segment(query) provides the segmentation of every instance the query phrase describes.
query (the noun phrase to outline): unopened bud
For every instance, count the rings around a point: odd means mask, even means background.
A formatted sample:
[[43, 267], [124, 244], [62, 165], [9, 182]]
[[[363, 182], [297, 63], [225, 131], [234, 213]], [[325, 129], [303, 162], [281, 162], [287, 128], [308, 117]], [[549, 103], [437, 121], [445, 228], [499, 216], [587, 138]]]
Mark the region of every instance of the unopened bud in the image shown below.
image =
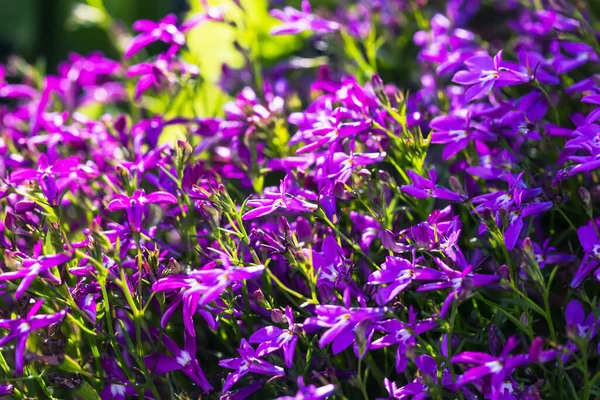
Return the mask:
[[274, 309], [272, 310], [271, 311], [271, 320], [276, 324], [282, 324], [287, 323], [287, 318], [283, 312], [279, 309]]
[[19, 214], [27, 212], [32, 211], [34, 210], [36, 206], [36, 202], [25, 200], [23, 200], [18, 202], [15, 205], [15, 211], [18, 215]]
[[253, 295], [255, 299], [259, 302], [261, 302], [265, 300], [265, 297], [263, 293], [259, 288], [258, 290], [254, 291]]
[[370, 180], [372, 175], [370, 171], [364, 168], [358, 171], [358, 175], [363, 179], [366, 180]]
[[491, 325], [488, 329], [488, 342], [490, 350], [490, 353], [494, 355], [498, 355], [500, 347], [500, 339], [498, 334], [499, 330], [497, 326], [495, 325]]
[[591, 202], [592, 200], [590, 192], [585, 188], [583, 187], [578, 188], [578, 193], [583, 203], [586, 210], [586, 211], [591, 210]]
[[186, 159], [192, 154], [193, 150], [192, 146], [187, 142], [182, 140], [178, 140], [177, 143], [178, 150], [180, 151], [184, 159], [188, 160]]
[[281, 234], [287, 237], [289, 234], [291, 228], [288, 221], [287, 220], [284, 216], [281, 216], [278, 221], [278, 229]]
[[178, 261], [173, 258], [170, 258], [168, 262], [168, 267], [173, 274], [179, 274], [183, 272], [183, 269]]
[[450, 176], [449, 181], [449, 185], [452, 191], [453, 191], [459, 194], [465, 194], [465, 192], [462, 184], [458, 178], [454, 176]]

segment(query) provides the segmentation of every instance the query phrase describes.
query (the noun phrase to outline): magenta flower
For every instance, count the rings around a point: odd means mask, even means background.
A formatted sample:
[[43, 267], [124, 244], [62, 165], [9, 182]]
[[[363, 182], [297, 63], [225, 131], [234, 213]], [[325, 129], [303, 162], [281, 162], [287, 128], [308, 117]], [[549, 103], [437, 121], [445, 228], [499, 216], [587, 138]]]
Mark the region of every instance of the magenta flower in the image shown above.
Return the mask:
[[491, 396], [492, 400], [498, 400], [503, 391], [503, 384], [505, 380], [511, 376], [516, 368], [522, 367], [531, 363], [530, 354], [522, 354], [511, 356], [510, 353], [519, 345], [519, 340], [513, 336], [508, 339], [502, 351], [498, 357], [493, 356], [486, 353], [474, 352], [463, 352], [453, 357], [451, 361], [453, 363], [475, 365], [457, 379], [456, 386], [461, 387], [469, 383], [475, 382], [489, 376]]
[[444, 278], [444, 274], [439, 271], [433, 269], [420, 266], [405, 259], [397, 257], [388, 256], [382, 265], [382, 269], [374, 272], [368, 277], [368, 285], [386, 285], [379, 288], [377, 292], [377, 303], [382, 306], [392, 301], [396, 296], [410, 285], [415, 280], [440, 280]]
[[356, 168], [380, 162], [384, 160], [386, 156], [386, 152], [376, 153], [352, 153], [349, 155], [342, 152], [336, 152], [328, 159], [329, 165], [329, 174], [327, 177], [340, 182], [346, 183]]
[[67, 254], [42, 255], [43, 244], [40, 240], [34, 247], [33, 256], [29, 257], [22, 253], [14, 253], [21, 258], [21, 268], [16, 271], [7, 272], [0, 274], [0, 281], [10, 281], [23, 278], [15, 293], [15, 298], [20, 299], [36, 277], [41, 276], [56, 284], [60, 284], [62, 280], [52, 273], [50, 269], [67, 262], [72, 258]]
[[158, 292], [180, 291], [174, 301], [167, 309], [161, 320], [161, 324], [164, 328], [181, 303], [183, 303], [183, 318], [186, 331], [191, 335], [195, 335], [193, 317], [197, 312], [206, 319], [212, 329], [216, 329], [217, 325], [209, 311], [197, 308], [200, 306], [205, 307], [211, 302], [218, 299], [223, 292], [232, 284], [258, 276], [264, 271], [265, 266], [237, 267], [231, 267], [227, 269], [214, 268], [216, 262], [211, 262], [199, 270], [192, 271], [187, 275], [174, 275], [163, 278], [154, 283], [152, 289]]
[[128, 221], [133, 232], [139, 232], [141, 228], [143, 215], [148, 203], [158, 203], [177, 204], [178, 202], [176, 197], [169, 193], [161, 191], [155, 192], [147, 195], [143, 189], [141, 190], [136, 190], [131, 197], [120, 194], [115, 194], [115, 198], [108, 204], [107, 209], [112, 212], [120, 210], [126, 210]]
[[374, 350], [395, 345], [398, 345], [396, 355], [396, 372], [401, 373], [405, 370], [409, 360], [407, 356], [407, 352], [415, 347], [417, 343], [416, 335], [420, 335], [438, 326], [432, 319], [428, 319], [417, 321], [417, 315], [411, 307], [409, 310], [409, 317], [407, 322], [403, 322], [395, 319], [391, 319], [379, 322], [377, 322], [375, 329], [385, 332], [385, 335], [371, 343], [370, 349]]
[[273, 376], [277, 377], [284, 376], [285, 372], [283, 368], [271, 364], [265, 361], [260, 359], [256, 352], [247, 341], [246, 339], [242, 339], [241, 346], [238, 350], [240, 357], [227, 359], [219, 361], [219, 366], [229, 369], [235, 370], [235, 372], [230, 372], [224, 383], [222, 391], [226, 392], [242, 378], [246, 374], [250, 372], [260, 374]]
[[412, 181], [412, 185], [405, 185], [401, 187], [401, 190], [419, 199], [425, 199], [430, 197], [442, 199], [450, 201], [463, 202], [466, 198], [465, 196], [452, 191], [436, 184], [437, 180], [437, 173], [432, 169], [429, 173], [429, 179], [424, 178], [417, 174], [411, 170], [406, 171]]
[[490, 132], [482, 125], [471, 122], [471, 112], [467, 110], [460, 110], [453, 113], [453, 115], [441, 116], [436, 117], [430, 122], [430, 126], [433, 131], [431, 135], [431, 143], [438, 144], [445, 144], [442, 154], [442, 159], [447, 160], [461, 151], [466, 148], [470, 140], [483, 141], [497, 141], [496, 135]]
[[465, 91], [465, 100], [468, 102], [479, 99], [485, 96], [495, 87], [500, 87], [511, 86], [529, 82], [531, 77], [520, 72], [502, 66], [502, 49], [493, 58], [489, 56], [474, 56], [465, 61], [465, 65], [468, 70], [456, 72], [452, 81], [462, 85], [467, 85], [471, 86]]
[[159, 41], [169, 44], [171, 48], [169, 52], [173, 52], [185, 44], [185, 36], [177, 26], [177, 17], [171, 13], [158, 22], [147, 20], [138, 20], [133, 25], [134, 30], [141, 33], [132, 40], [124, 54], [125, 58], [130, 58], [152, 43]]
[[389, 310], [385, 307], [377, 308], [352, 308], [335, 305], [319, 305], [315, 307], [316, 317], [309, 317], [304, 322], [304, 328], [327, 328], [319, 340], [319, 347], [322, 348], [333, 342], [332, 349], [333, 354], [337, 354], [344, 350], [354, 343], [356, 339], [355, 330], [358, 324], [364, 321], [374, 322], [383, 318]]
[[5, 70], [4, 66], [0, 65], [0, 98], [13, 99], [32, 99], [37, 96], [38, 92], [37, 90], [29, 86], [21, 84], [10, 84], [5, 81]]
[[[587, 343], [597, 335], [597, 326], [596, 319], [593, 312], [591, 312], [586, 316], [584, 309], [580, 302], [576, 300], [571, 300], [565, 309], [565, 315], [567, 336], [571, 338], [565, 345], [568, 351], [560, 357], [563, 363], [565, 363], [571, 359], [574, 353], [578, 351], [578, 345], [571, 340], [576, 338]], [[600, 342], [598, 346], [600, 349]]]
[[303, 331], [302, 324], [295, 324], [291, 307], [287, 306], [285, 312], [286, 319], [288, 324], [288, 328], [284, 329], [273, 326], [269, 326], [261, 329], [254, 333], [249, 339], [249, 343], [259, 344], [256, 351], [258, 358], [283, 348], [284, 358], [287, 368], [291, 368], [293, 364], [294, 356], [299, 333]]
[[187, 330], [183, 333], [185, 342], [183, 350], [170, 338], [165, 334], [159, 335], [158, 329], [152, 332], [156, 339], [160, 338], [162, 345], [173, 355], [159, 354], [152, 354], [145, 357], [144, 362], [148, 369], [156, 374], [162, 375], [174, 371], [180, 370], [207, 393], [211, 392], [212, 388], [203, 372], [196, 358], [197, 347], [196, 342], [196, 337], [189, 334]]
[[80, 164], [77, 157], [72, 157], [65, 159], [56, 161], [53, 165], [49, 165], [48, 158], [45, 154], [40, 154], [38, 160], [38, 169], [23, 168], [15, 170], [10, 176], [10, 183], [20, 183], [24, 181], [38, 181], [42, 192], [51, 206], [57, 206], [60, 193], [62, 187], [57, 182], [57, 178], [68, 176], [73, 172], [76, 172]]
[[62, 310], [58, 313], [46, 315], [36, 315], [43, 304], [43, 300], [38, 300], [32, 307], [27, 314], [25, 318], [9, 319], [0, 319], [0, 329], [6, 329], [10, 331], [8, 335], [0, 339], [0, 347], [4, 346], [13, 339], [16, 339], [15, 360], [15, 375], [19, 376], [23, 374], [24, 364], [24, 357], [27, 339], [33, 331], [49, 327], [51, 325], [61, 321], [66, 316], [66, 310]]
[[289, 6], [286, 7], [282, 10], [272, 10], [269, 14], [285, 23], [270, 30], [272, 35], [297, 34], [306, 31], [313, 31], [317, 33], [326, 33], [336, 31], [340, 29], [340, 24], [336, 22], [326, 20], [311, 14], [311, 8], [309, 0], [302, 0], [302, 10], [300, 11]]
[[438, 258], [434, 258], [435, 262], [442, 270], [442, 274], [445, 275], [445, 279], [439, 282], [422, 284], [417, 288], [417, 292], [439, 290], [450, 288], [451, 290], [443, 304], [440, 313], [440, 317], [444, 319], [452, 303], [457, 300], [462, 301], [470, 295], [474, 287], [484, 286], [488, 286], [498, 281], [500, 277], [496, 275], [492, 275], [476, 274], [472, 273], [473, 267], [468, 265], [463, 271], [457, 271], [450, 268], [442, 261]]
[[[305, 200], [298, 196], [293, 195], [292, 179], [289, 173], [280, 183], [279, 191], [275, 190], [269, 191], [265, 190], [265, 199], [260, 199], [248, 200], [246, 204], [251, 207], [255, 207], [254, 209], [247, 212], [243, 215], [242, 220], [248, 220], [258, 218], [272, 213], [279, 209], [301, 212], [312, 212], [316, 210], [318, 206]], [[317, 197], [312, 193], [306, 193], [309, 191], [295, 191], [301, 194], [312, 196], [315, 201]]]
[[577, 288], [592, 271], [596, 270], [595, 276], [597, 280], [600, 280], [600, 274], [597, 268], [600, 263], [600, 239], [592, 222], [587, 225], [583, 226], [578, 229], [578, 234], [579, 240], [585, 252], [585, 255], [570, 285], [573, 288]]
[[298, 385], [298, 391], [295, 396], [285, 396], [279, 397], [275, 400], [306, 400], [304, 399], [319, 400], [324, 399], [332, 395], [335, 390], [335, 385], [331, 384], [325, 385], [326, 386], [317, 387], [314, 385], [304, 385], [304, 377], [298, 377], [297, 383]]

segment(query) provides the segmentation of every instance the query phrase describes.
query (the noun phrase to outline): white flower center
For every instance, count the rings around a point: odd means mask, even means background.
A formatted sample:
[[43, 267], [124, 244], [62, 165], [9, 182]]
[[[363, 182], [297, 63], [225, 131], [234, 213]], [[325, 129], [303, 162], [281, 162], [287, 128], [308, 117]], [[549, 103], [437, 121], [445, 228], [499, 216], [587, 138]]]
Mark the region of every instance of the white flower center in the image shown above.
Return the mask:
[[489, 368], [491, 373], [493, 374], [498, 373], [501, 371], [502, 371], [503, 367], [502, 363], [498, 361], [492, 361], [484, 364], [484, 366], [488, 367]]
[[114, 396], [118, 395], [123, 396], [126, 394], [126, 387], [123, 385], [116, 384], [112, 384], [111, 387], [111, 394]]
[[187, 365], [190, 361], [192, 361], [191, 355], [186, 351], [184, 351], [180, 353], [180, 354], [176, 359], [176, 360], [182, 367]]
[[464, 130], [450, 130], [449, 133], [449, 135], [453, 137], [452, 141], [457, 142], [464, 139], [468, 137], [468, 135], [466, 131]]

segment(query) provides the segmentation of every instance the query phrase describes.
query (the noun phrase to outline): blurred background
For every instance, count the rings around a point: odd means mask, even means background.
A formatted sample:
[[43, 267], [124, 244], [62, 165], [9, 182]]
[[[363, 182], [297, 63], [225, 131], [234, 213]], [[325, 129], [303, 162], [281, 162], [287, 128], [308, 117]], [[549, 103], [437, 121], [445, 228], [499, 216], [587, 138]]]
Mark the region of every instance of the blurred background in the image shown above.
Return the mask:
[[131, 24], [139, 18], [157, 20], [172, 12], [179, 14], [187, 10], [187, 0], [105, 0], [101, 1], [87, 0], [0, 0], [0, 62], [4, 63], [9, 55], [17, 54], [30, 63], [34, 63], [42, 59], [46, 61], [48, 72], [54, 72], [58, 62], [63, 61], [71, 50], [85, 55], [94, 50], [100, 50], [112, 57], [117, 57], [117, 52], [109, 36], [102, 27], [102, 21], [97, 20], [104, 18], [104, 14], [96, 12], [102, 6], [113, 19], [122, 23], [123, 29], [130, 30]]

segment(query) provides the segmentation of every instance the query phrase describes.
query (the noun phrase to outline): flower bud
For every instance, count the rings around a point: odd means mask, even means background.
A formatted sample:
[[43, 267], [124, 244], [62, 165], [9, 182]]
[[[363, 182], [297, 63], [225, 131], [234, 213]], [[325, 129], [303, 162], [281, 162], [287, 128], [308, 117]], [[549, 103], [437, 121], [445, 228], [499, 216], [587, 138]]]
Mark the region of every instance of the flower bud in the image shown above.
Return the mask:
[[177, 140], [177, 145], [178, 151], [180, 151], [184, 160], [187, 160], [190, 156], [192, 154], [193, 150], [192, 146], [187, 142], [182, 140]]
[[458, 178], [454, 176], [450, 176], [449, 181], [449, 185], [451, 190], [459, 194], [465, 194], [465, 192], [462, 184]]
[[168, 262], [168, 267], [173, 274], [179, 274], [183, 272], [183, 269], [179, 262], [173, 258], [170, 258]]
[[372, 175], [370, 171], [364, 168], [358, 171], [358, 175], [363, 179], [366, 180], [370, 180]]
[[488, 344], [490, 349], [490, 353], [496, 356], [499, 352], [500, 346], [499, 330], [497, 326], [495, 325], [491, 325], [488, 329]]
[[34, 201], [23, 200], [18, 202], [17, 202], [15, 206], [15, 211], [18, 215], [19, 214], [35, 210], [36, 204]]
[[257, 290], [253, 292], [253, 296], [256, 301], [260, 304], [265, 302], [265, 297], [263, 293], [260, 289], [257, 289]]
[[592, 203], [591, 205], [592, 200], [590, 192], [585, 188], [581, 186], [578, 190], [579, 197], [580, 197], [582, 201], [587, 214], [589, 215], [591, 213], [592, 209]]
[[291, 229], [291, 228], [288, 221], [287, 220], [284, 216], [281, 216], [278, 221], [278, 229], [280, 233], [286, 237], [288, 236]]
[[279, 309], [274, 309], [272, 310], [271, 311], [271, 320], [276, 324], [283, 324], [288, 323], [287, 318], [283, 312]]

